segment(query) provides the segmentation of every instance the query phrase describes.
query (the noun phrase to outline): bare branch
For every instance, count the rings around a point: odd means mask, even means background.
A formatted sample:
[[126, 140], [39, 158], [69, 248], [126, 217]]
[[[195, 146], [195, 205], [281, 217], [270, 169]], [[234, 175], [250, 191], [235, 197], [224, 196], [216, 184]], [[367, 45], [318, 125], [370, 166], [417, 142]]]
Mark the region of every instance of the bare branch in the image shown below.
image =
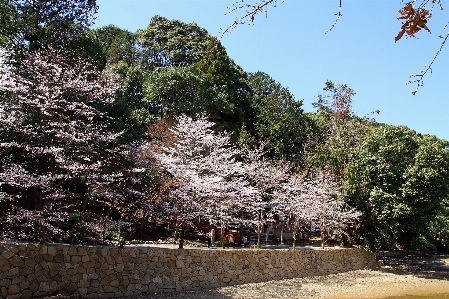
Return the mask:
[[[430, 30], [427, 26], [427, 22], [432, 16], [433, 12], [436, 6], [441, 10], [443, 10], [440, 0], [421, 0], [405, 1], [403, 0], [404, 7], [397, 11], [402, 15], [397, 19], [402, 20], [406, 20], [402, 23], [401, 30], [395, 38], [396, 43], [405, 33], [407, 37], [415, 37], [415, 34], [422, 29], [427, 30], [430, 34]], [[414, 80], [409, 80], [406, 84], [416, 83], [417, 85], [411, 95], [415, 95], [421, 86], [424, 86], [423, 78], [429, 71], [432, 72], [432, 66], [443, 48], [449, 36], [449, 31], [445, 37], [439, 36], [443, 40], [435, 55], [433, 57], [430, 64], [426, 65], [419, 75], [413, 75], [409, 76]], [[412, 5], [419, 3], [416, 8]], [[445, 31], [447, 24], [443, 28]]]
[[[250, 24], [254, 21], [255, 17], [258, 13], [262, 12], [264, 8], [271, 4], [274, 8], [279, 0], [265, 0], [259, 3], [257, 1], [254, 5], [252, 4], [248, 4], [243, 0], [239, 3], [232, 3], [232, 7], [228, 7], [228, 12], [224, 15], [230, 15], [230, 14], [240, 10], [245, 9], [245, 14], [241, 17], [236, 19], [229, 27], [222, 31], [221, 36], [222, 38], [225, 34], [229, 34], [233, 29], [239, 25], [246, 24]], [[282, 0], [283, 3], [286, 0]]]
[[337, 24], [342, 15], [341, 13], [342, 5], [342, 0], [340, 0], [339, 8], [337, 13], [334, 15], [336, 15], [336, 19], [332, 25], [329, 29], [325, 31], [325, 34], [329, 33]]
[[417, 75], [411, 75], [410, 78], [416, 78], [415, 80], [406, 82], [406, 85], [413, 83], [416, 83], [417, 85], [416, 89], [412, 92], [412, 95], [415, 95], [420, 87], [424, 85], [423, 78], [429, 71], [432, 72], [432, 66], [436, 60], [436, 59], [441, 52], [445, 44], [449, 37], [449, 33], [448, 31], [445, 37], [439, 36], [444, 39], [429, 65], [426, 65], [424, 70], [421, 71], [421, 74]]
[[[424, 29], [431, 33], [426, 23], [430, 20], [435, 9], [444, 10], [440, 0], [401, 0], [403, 7], [397, 11], [401, 14], [398, 19], [403, 21], [400, 31], [395, 38], [395, 42], [399, 41], [404, 35], [407, 37], [415, 37], [415, 34]], [[228, 7], [228, 12], [224, 14], [227, 15], [245, 9], [245, 13], [242, 17], [237, 17], [229, 27], [222, 31], [221, 36], [228, 34], [237, 26], [243, 24], [252, 24], [257, 14], [263, 12], [270, 4], [275, 8], [278, 0], [264, 0], [253, 4], [249, 4], [244, 0], [240, 2], [233, 2], [231, 7]], [[429, 71], [432, 72], [432, 66], [438, 56], [442, 50], [449, 36], [449, 31], [445, 37], [439, 36], [443, 40], [438, 50], [434, 56], [430, 64], [425, 66], [420, 75], [410, 75], [411, 80], [405, 84], [417, 83], [417, 88], [412, 92], [413, 96], [423, 84], [423, 78]], [[326, 34], [333, 30], [342, 16], [342, 0], [339, 0], [339, 7], [338, 11], [335, 15], [336, 17], [335, 21], [329, 29], [324, 32]], [[446, 30], [447, 24], [443, 29]]]

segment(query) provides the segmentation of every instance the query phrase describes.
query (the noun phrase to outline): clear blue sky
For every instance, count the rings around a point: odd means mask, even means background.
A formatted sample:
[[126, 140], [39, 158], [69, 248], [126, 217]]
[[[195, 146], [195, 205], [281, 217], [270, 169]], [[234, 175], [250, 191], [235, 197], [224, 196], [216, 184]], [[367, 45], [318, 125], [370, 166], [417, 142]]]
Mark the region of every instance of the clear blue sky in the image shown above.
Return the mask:
[[[404, 39], [394, 44], [394, 39], [401, 26], [397, 11], [401, 6], [400, 0], [343, 0], [342, 17], [335, 28], [329, 34], [323, 34], [334, 23], [339, 0], [287, 0], [283, 3], [279, 0], [276, 8], [269, 7], [267, 19], [264, 13], [255, 18], [254, 26], [241, 25], [221, 40], [231, 58], [247, 72], [263, 71], [289, 89], [297, 100], [304, 100], [304, 110], [313, 111], [312, 104], [317, 98], [327, 80], [348, 85], [356, 92], [353, 103], [357, 115], [364, 116], [375, 110], [380, 110], [380, 114], [374, 116], [378, 122], [406, 126], [420, 133], [434, 135], [449, 141], [449, 44], [441, 53], [432, 69], [425, 78], [425, 85], [412, 97], [415, 85], [405, 85], [411, 74], [417, 74], [431, 61], [441, 42], [438, 36], [447, 34], [442, 29], [449, 19], [447, 6], [444, 11], [436, 10], [428, 25], [433, 34], [424, 31], [417, 34], [418, 38]], [[195, 22], [213, 35], [220, 37], [220, 28], [226, 28], [233, 22], [235, 15], [224, 15], [233, 0], [96, 0], [99, 6], [96, 27], [112, 24], [132, 32], [146, 28], [154, 14], [188, 23]], [[252, 3], [256, 0], [245, 0]]]

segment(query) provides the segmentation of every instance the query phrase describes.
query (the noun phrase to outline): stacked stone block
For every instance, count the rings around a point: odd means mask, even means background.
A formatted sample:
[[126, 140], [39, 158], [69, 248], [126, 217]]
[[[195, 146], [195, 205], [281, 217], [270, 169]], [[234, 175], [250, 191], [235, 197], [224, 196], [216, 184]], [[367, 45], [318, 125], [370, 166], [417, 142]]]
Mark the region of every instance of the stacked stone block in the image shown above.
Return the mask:
[[377, 265], [374, 255], [361, 249], [289, 250], [266, 250], [176, 249], [141, 247], [110, 247], [80, 246], [56, 244], [46, 245], [27, 243], [0, 243], [0, 298], [37, 298], [58, 293], [65, 295], [79, 295], [85, 298], [94, 298], [135, 296], [148, 293], [216, 287], [226, 285], [258, 282], [288, 278], [330, 274], [366, 268], [371, 268]]

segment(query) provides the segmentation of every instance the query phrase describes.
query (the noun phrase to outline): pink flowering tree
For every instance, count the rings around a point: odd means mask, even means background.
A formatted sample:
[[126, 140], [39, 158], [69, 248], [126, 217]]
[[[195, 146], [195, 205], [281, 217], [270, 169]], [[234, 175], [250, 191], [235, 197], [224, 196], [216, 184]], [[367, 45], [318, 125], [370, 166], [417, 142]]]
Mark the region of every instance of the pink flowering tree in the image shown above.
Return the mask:
[[283, 216], [284, 218], [288, 217], [291, 223], [293, 232], [293, 249], [295, 249], [297, 241], [296, 237], [298, 233], [305, 233], [304, 227], [310, 227], [310, 223], [314, 220], [314, 214], [310, 209], [311, 205], [303, 193], [304, 189], [304, 181], [303, 177], [296, 173], [292, 173], [281, 185], [279, 189], [276, 190], [275, 199], [276, 203], [274, 211], [276, 213]]
[[280, 189], [276, 192], [276, 213], [286, 215], [292, 219], [294, 241], [293, 246], [295, 249], [296, 243], [296, 235], [300, 229], [305, 232], [309, 230], [313, 223], [320, 231], [321, 243], [322, 249], [330, 238], [338, 238], [344, 234], [348, 237], [346, 230], [352, 225], [356, 223], [361, 213], [353, 209], [348, 209], [343, 199], [341, 191], [341, 183], [333, 176], [327, 172], [317, 172], [305, 177], [295, 173], [291, 174], [288, 179], [283, 182]]
[[1, 237], [16, 239], [61, 240], [67, 237], [71, 222], [78, 222], [77, 231], [82, 226], [86, 229], [98, 230], [98, 222], [89, 220], [87, 207], [96, 201], [105, 211], [115, 206], [127, 207], [119, 202], [142, 196], [128, 186], [143, 169], [135, 166], [139, 161], [139, 145], [118, 145], [115, 141], [120, 134], [111, 132], [108, 127], [112, 119], [96, 108], [112, 102], [117, 85], [112, 77], [106, 72], [100, 72], [84, 61], [69, 64], [61, 54], [50, 49], [43, 53], [36, 51], [24, 59], [18, 67], [13, 67], [7, 52], [3, 49], [0, 55], [0, 197]]
[[[261, 248], [261, 233], [263, 225], [267, 224], [273, 220], [273, 215], [279, 212], [279, 199], [282, 183], [289, 178], [290, 166], [286, 161], [272, 161], [266, 158], [266, 154], [263, 143], [257, 148], [251, 149], [243, 145], [241, 156], [242, 155], [244, 162], [244, 179], [247, 185], [247, 196], [244, 197], [244, 209], [249, 218], [249, 222], [257, 228], [258, 237], [257, 248]], [[266, 213], [267, 207], [270, 207], [269, 212]]]
[[[238, 201], [244, 189], [245, 185], [241, 178], [243, 168], [242, 164], [235, 159], [240, 152], [230, 144], [230, 133], [217, 133], [213, 131], [214, 123], [207, 120], [206, 116], [200, 115], [195, 119], [181, 114], [171, 131], [174, 136], [174, 142], [159, 149], [153, 153], [156, 158], [171, 175], [176, 183], [170, 192], [170, 199], [168, 207], [169, 213], [177, 222], [182, 224], [184, 233], [188, 223], [199, 216], [207, 218], [210, 223], [221, 223], [232, 222], [238, 210]], [[183, 247], [183, 235], [181, 235], [179, 247]]]
[[346, 233], [346, 229], [355, 224], [360, 216], [360, 212], [354, 209], [349, 209], [344, 201], [341, 190], [341, 182], [336, 180], [334, 176], [324, 171], [316, 173], [310, 178], [304, 180], [302, 192], [301, 196], [305, 203], [308, 215], [306, 219], [314, 222], [320, 230], [321, 242], [322, 249], [328, 240], [343, 235], [349, 237]]
[[[153, 155], [173, 178], [174, 183], [170, 193], [167, 209], [169, 214], [186, 229], [188, 223], [199, 216], [207, 218], [210, 223], [240, 223], [245, 222], [258, 227], [258, 245], [260, 249], [262, 226], [270, 222], [274, 214], [290, 216], [296, 221], [296, 227], [308, 225], [312, 222], [316, 222], [321, 230], [323, 247], [330, 235], [342, 231], [357, 220], [359, 213], [353, 210], [346, 211], [339, 192], [341, 186], [327, 173], [318, 173], [306, 180], [299, 176], [291, 173], [290, 165], [284, 161], [272, 161], [265, 159], [263, 147], [252, 149], [245, 147], [239, 150], [231, 145], [229, 134], [213, 132], [214, 123], [208, 121], [203, 114], [195, 119], [185, 116], [180, 116], [171, 131], [174, 136], [172, 143], [153, 151]], [[180, 248], [184, 241], [181, 235]]]

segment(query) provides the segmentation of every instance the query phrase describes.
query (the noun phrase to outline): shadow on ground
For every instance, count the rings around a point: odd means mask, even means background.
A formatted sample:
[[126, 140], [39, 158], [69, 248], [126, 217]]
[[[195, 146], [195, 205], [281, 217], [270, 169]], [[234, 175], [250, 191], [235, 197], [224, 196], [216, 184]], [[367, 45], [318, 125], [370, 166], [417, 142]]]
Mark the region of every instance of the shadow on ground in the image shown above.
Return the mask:
[[381, 267], [383, 271], [398, 274], [410, 274], [420, 278], [433, 279], [449, 280], [449, 256], [445, 255], [446, 256], [408, 256], [386, 257], [382, 259], [383, 266]]
[[144, 296], [137, 297], [121, 298], [124, 299], [232, 299], [232, 296], [223, 294], [214, 289], [205, 289], [200, 291], [198, 290], [187, 291], [177, 292], [161, 293], [151, 294]]

